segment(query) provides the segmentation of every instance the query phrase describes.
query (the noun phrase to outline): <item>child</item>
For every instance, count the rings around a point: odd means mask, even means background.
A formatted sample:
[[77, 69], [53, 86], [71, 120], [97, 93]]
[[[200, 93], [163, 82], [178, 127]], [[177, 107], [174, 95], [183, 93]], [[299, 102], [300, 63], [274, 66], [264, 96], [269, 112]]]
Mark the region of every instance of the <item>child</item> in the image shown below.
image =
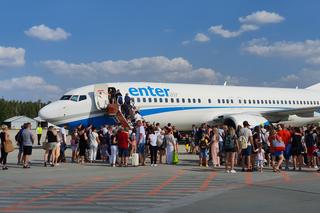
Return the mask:
[[186, 134], [185, 139], [185, 147], [186, 153], [190, 153], [191, 151], [191, 139], [188, 134]]
[[200, 159], [199, 157], [200, 162], [199, 163], [200, 167], [203, 166], [203, 162], [205, 161], [205, 166], [208, 167], [208, 148], [209, 148], [208, 144], [208, 140], [205, 136], [204, 134], [203, 134], [199, 144], [200, 153], [199, 151]]
[[265, 152], [263, 148], [262, 147], [262, 143], [258, 143], [258, 148], [254, 151], [257, 153], [256, 156], [256, 162], [259, 172], [264, 172], [262, 171], [265, 157]]

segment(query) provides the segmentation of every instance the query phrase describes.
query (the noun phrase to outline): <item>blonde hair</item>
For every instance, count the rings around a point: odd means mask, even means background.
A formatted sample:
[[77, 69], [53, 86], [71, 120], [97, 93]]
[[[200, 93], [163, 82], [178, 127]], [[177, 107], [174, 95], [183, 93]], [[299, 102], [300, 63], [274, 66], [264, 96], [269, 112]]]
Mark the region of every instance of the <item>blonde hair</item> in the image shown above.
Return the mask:
[[3, 131], [8, 129], [8, 126], [3, 124], [2, 126], [1, 124], [1, 128]]
[[234, 128], [233, 127], [229, 127], [228, 130], [228, 132], [232, 137], [235, 136], [236, 133]]

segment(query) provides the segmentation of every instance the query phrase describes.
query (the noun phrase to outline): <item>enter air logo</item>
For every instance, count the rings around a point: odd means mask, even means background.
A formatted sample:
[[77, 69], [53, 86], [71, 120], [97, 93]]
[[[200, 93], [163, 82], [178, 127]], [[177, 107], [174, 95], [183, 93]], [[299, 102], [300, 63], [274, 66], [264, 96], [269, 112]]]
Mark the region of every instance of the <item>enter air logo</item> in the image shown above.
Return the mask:
[[128, 89], [130, 95], [133, 96], [150, 96], [157, 97], [155, 96], [162, 97], [167, 97], [172, 96], [174, 95], [170, 93], [170, 89], [166, 88], [154, 88], [150, 86], [146, 87], [136, 88], [132, 87]]

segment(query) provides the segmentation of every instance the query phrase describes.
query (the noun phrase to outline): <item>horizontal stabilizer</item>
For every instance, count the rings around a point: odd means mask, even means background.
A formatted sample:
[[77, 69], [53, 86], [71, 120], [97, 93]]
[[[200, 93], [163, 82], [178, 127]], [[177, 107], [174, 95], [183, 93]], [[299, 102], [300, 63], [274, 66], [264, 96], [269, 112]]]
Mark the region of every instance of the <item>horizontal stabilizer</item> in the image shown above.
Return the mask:
[[311, 90], [316, 90], [320, 91], [320, 83], [316, 83], [318, 84], [315, 84], [311, 86], [306, 88], [306, 89]]

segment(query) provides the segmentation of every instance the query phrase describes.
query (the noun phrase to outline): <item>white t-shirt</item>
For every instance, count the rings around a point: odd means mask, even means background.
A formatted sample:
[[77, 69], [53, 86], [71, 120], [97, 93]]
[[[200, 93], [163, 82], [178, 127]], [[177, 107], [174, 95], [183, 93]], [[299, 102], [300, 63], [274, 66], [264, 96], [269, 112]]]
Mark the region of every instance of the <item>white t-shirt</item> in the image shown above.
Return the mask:
[[[144, 126], [140, 126], [137, 130], [137, 143], [145, 143], [145, 138], [146, 136]], [[140, 138], [140, 134], [142, 134], [142, 138]]]
[[252, 137], [252, 133], [250, 129], [248, 128], [242, 128], [239, 133], [240, 136], [244, 136], [246, 139], [248, 146], [252, 146], [251, 145], [249, 138]]
[[92, 132], [89, 137], [90, 145], [98, 145], [97, 138], [98, 138], [98, 134], [96, 132]]
[[264, 160], [264, 155], [265, 153], [264, 149], [261, 149], [261, 152], [258, 151], [257, 156], [257, 160], [261, 160], [260, 161]]
[[149, 137], [150, 141], [150, 145], [153, 146], [157, 146], [157, 134], [150, 134]]

